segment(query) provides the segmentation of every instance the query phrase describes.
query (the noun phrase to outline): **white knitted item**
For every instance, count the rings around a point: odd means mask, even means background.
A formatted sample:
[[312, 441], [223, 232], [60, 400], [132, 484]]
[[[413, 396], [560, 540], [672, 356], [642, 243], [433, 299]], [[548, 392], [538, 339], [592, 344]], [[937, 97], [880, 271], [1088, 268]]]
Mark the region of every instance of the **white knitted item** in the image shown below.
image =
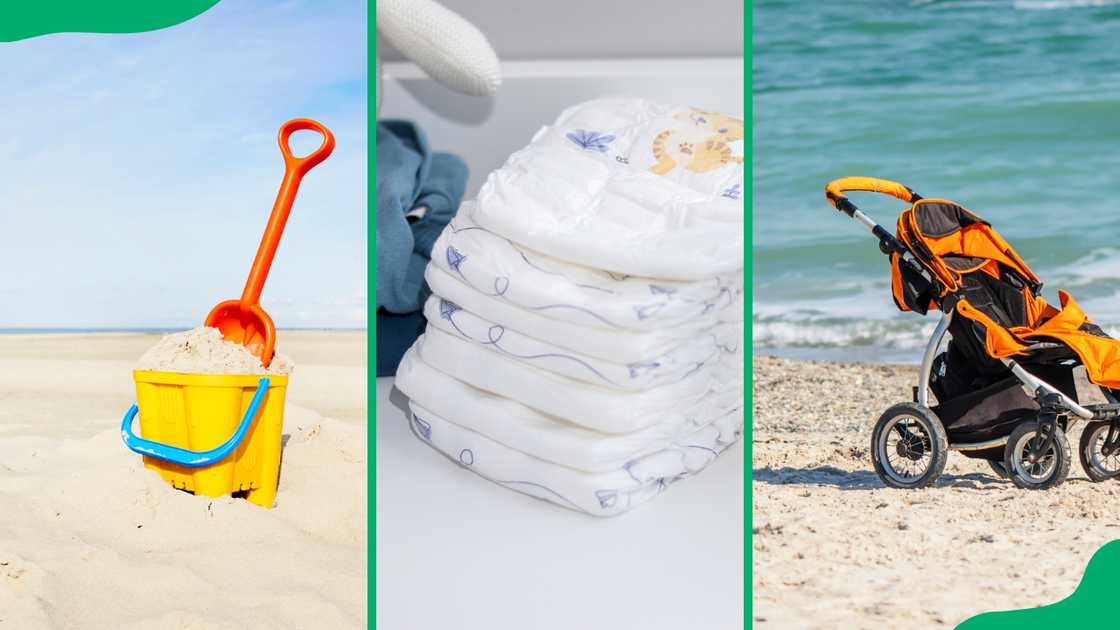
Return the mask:
[[501, 81], [499, 62], [496, 54], [483, 34], [475, 27], [460, 16], [432, 0], [378, 0], [376, 4], [378, 33], [436, 80], [453, 89], [470, 95], [485, 96], [494, 94]]

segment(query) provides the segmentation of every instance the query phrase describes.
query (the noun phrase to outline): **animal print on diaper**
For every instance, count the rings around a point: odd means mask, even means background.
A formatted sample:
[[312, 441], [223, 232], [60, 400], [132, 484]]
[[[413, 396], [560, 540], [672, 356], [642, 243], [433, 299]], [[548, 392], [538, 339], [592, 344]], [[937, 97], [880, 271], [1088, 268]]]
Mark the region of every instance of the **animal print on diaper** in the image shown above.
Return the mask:
[[744, 139], [743, 121], [724, 115], [693, 108], [689, 111], [676, 114], [673, 118], [692, 123], [683, 128], [666, 130], [656, 136], [651, 147], [656, 162], [650, 169], [654, 174], [667, 175], [679, 165], [690, 171], [701, 173], [711, 171], [730, 163], [743, 164], [742, 156], [733, 154], [730, 143]]

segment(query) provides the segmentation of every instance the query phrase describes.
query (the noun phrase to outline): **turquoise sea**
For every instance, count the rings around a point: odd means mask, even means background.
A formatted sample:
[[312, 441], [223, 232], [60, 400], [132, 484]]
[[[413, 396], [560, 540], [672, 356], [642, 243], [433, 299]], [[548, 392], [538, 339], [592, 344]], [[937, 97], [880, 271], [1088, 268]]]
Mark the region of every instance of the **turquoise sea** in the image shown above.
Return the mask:
[[[991, 222], [1045, 281], [1045, 296], [1056, 303], [1056, 288], [1068, 289], [1095, 321], [1120, 334], [1120, 5], [1112, 2], [1037, 0], [914, 2], [889, 1], [801, 2], [755, 1], [753, 12], [753, 331], [755, 352], [817, 358], [917, 361], [936, 315], [899, 314], [890, 299], [888, 266], [869, 233], [826, 203], [822, 188], [833, 177], [865, 175], [902, 181], [924, 196], [952, 198]], [[851, 199], [892, 231], [902, 204], [888, 197], [854, 193]]]

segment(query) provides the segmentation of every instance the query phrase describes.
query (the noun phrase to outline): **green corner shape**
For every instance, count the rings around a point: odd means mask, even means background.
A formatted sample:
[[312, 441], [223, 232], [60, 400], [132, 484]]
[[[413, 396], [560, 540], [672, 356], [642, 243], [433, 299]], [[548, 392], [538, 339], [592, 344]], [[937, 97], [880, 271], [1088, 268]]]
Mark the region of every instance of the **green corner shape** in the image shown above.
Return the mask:
[[1090, 560], [1080, 583], [1070, 596], [1053, 604], [1031, 609], [983, 613], [968, 619], [958, 626], [956, 630], [1002, 630], [1006, 629], [1027, 630], [1038, 628], [1052, 628], [1071, 627], [1078, 622], [1093, 623], [1109, 618], [1107, 612], [1102, 612], [1101, 603], [1109, 601], [1114, 594], [1113, 583], [1120, 568], [1120, 539], [1106, 544], [1096, 551]]
[[156, 30], [182, 23], [203, 13], [217, 4], [218, 0], [9, 0], [0, 11], [0, 42], [10, 42], [48, 34], [68, 32], [99, 33], [133, 33]]

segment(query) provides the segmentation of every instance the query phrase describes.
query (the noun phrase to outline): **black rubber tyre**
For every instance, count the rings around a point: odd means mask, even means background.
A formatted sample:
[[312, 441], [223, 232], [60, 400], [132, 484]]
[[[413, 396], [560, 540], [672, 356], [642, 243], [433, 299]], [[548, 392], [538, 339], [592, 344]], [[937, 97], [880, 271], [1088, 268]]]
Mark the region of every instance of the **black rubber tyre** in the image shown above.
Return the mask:
[[1098, 441], [1108, 433], [1110, 423], [1102, 421], [1089, 422], [1082, 432], [1079, 447], [1079, 456], [1082, 467], [1089, 479], [1095, 482], [1100, 482], [1120, 475], [1120, 455], [1113, 455], [1102, 460], [1104, 456], [1099, 451]]
[[902, 489], [916, 489], [926, 487], [934, 483], [944, 470], [948, 454], [948, 439], [944, 428], [937, 416], [928, 408], [909, 402], [895, 405], [885, 411], [876, 423], [871, 438], [871, 454], [876, 473], [887, 486]]
[[1063, 430], [1055, 424], [1053, 431], [1053, 442], [1042, 458], [1035, 462], [1030, 462], [1025, 459], [1025, 451], [1035, 437], [1039, 423], [1031, 420], [1020, 425], [1013, 430], [1005, 447], [1004, 464], [1010, 475], [1011, 481], [1019, 488], [1033, 490], [1045, 490], [1061, 484], [1067, 477], [1072, 461], [1071, 448]]
[[1005, 465], [1003, 460], [985, 460], [993, 472], [1001, 479], [1008, 479], [1010, 476]]

